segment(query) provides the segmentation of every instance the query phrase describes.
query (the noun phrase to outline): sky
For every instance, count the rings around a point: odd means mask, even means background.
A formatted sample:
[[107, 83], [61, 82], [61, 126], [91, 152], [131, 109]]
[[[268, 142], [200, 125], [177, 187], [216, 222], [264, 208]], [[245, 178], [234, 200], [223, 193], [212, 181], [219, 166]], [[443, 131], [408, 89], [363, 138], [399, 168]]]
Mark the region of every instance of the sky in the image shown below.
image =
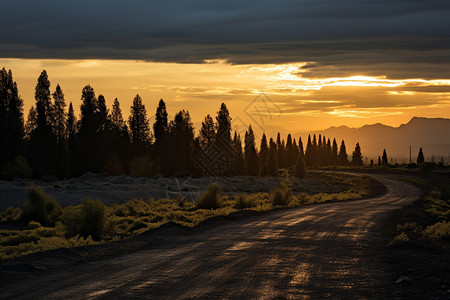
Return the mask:
[[204, 0], [128, 1], [57, 1], [51, 0], [31, 1], [17, 0], [3, 3], [0, 21], [0, 66], [12, 70], [27, 111], [34, 102], [34, 88], [41, 70], [46, 69], [53, 88], [60, 84], [68, 100], [78, 109], [82, 87], [90, 83], [97, 93], [105, 95], [109, 107], [117, 96], [127, 116], [134, 95], [141, 94], [149, 116], [153, 115], [160, 97], [164, 99], [172, 116], [180, 109], [188, 109], [197, 127], [206, 114], [215, 115], [222, 101], [230, 108], [235, 126], [243, 130], [250, 123], [257, 131], [276, 132], [299, 132], [343, 125], [354, 127], [381, 122], [394, 127], [407, 122], [414, 116], [433, 117], [450, 117], [450, 3], [446, 1], [422, 1], [410, 0], [390, 1], [342, 0], [288, 0], [208, 1]]

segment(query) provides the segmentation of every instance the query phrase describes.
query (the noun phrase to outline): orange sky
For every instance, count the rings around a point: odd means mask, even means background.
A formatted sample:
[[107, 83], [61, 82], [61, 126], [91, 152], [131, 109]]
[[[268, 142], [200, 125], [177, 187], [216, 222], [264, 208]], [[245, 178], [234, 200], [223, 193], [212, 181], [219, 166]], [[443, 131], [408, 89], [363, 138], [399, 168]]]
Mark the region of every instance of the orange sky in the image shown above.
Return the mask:
[[307, 62], [284, 64], [272, 64], [258, 65], [254, 64], [232, 65], [222, 60], [215, 60], [202, 64], [159, 63], [127, 60], [48, 60], [0, 59], [0, 67], [12, 69], [14, 80], [18, 82], [19, 92], [24, 100], [26, 115], [34, 100], [34, 88], [40, 72], [45, 68], [48, 72], [52, 92], [59, 82], [65, 94], [67, 103], [72, 101], [78, 113], [82, 87], [87, 84], [92, 85], [97, 93], [105, 96], [109, 108], [115, 97], [119, 98], [124, 115], [128, 115], [132, 99], [137, 93], [141, 95], [150, 117], [154, 114], [158, 100], [162, 98], [166, 101], [170, 117], [180, 109], [188, 109], [197, 128], [206, 114], [215, 115], [221, 102], [226, 102], [235, 125], [242, 131], [250, 122], [258, 133], [263, 130], [272, 136], [278, 131], [295, 133], [343, 125], [354, 127], [380, 122], [387, 125], [396, 126], [408, 122], [412, 116], [437, 117], [449, 117], [450, 99], [450, 80], [426, 80], [418, 78], [409, 78], [390, 80], [384, 76], [374, 77], [360, 75], [338, 78], [306, 78], [302, 68]]

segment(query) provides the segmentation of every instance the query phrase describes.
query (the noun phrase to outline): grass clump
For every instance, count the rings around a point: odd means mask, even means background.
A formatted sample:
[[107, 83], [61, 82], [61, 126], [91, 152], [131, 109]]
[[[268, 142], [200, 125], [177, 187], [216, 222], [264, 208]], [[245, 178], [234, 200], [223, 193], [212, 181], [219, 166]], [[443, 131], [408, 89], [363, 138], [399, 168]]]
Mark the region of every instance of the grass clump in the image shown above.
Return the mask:
[[247, 195], [237, 195], [234, 197], [235, 207], [235, 208], [240, 209], [246, 209], [255, 207], [257, 204], [255, 200], [257, 200], [255, 198]]
[[105, 224], [105, 205], [99, 200], [94, 200], [88, 197], [81, 205], [76, 207], [70, 206], [65, 208], [61, 219], [70, 236], [80, 235], [84, 237], [91, 236], [93, 240], [100, 240], [102, 235]]
[[273, 206], [274, 207], [284, 206], [288, 206], [290, 204], [292, 197], [292, 192], [291, 185], [288, 174], [285, 174], [286, 177], [279, 187], [276, 187], [270, 191], [270, 199]]
[[427, 227], [423, 232], [423, 235], [428, 238], [435, 239], [450, 239], [450, 222], [442, 221], [443, 222], [438, 222], [432, 225]]
[[56, 200], [47, 195], [40, 187], [35, 186], [31, 186], [26, 189], [28, 200], [23, 204], [21, 218], [27, 222], [31, 221], [35, 221], [40, 223], [44, 225], [54, 225], [62, 213], [62, 209]]
[[219, 184], [215, 183], [209, 185], [207, 189], [197, 200], [197, 202], [196, 207], [200, 209], [216, 209], [220, 207], [220, 196], [221, 188]]
[[395, 246], [399, 246], [404, 244], [408, 242], [409, 240], [409, 239], [405, 232], [401, 232], [401, 233], [394, 237], [388, 244], [388, 246], [392, 247]]

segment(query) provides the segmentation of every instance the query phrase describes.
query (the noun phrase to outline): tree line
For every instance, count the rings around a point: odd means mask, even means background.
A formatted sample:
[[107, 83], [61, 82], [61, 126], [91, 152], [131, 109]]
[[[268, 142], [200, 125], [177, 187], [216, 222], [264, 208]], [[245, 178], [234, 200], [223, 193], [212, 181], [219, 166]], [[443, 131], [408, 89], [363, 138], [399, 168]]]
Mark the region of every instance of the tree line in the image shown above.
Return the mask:
[[39, 76], [35, 90], [35, 104], [30, 109], [25, 122], [22, 102], [11, 72], [3, 68], [0, 72], [0, 168], [3, 179], [18, 176], [40, 178], [46, 177], [66, 178], [79, 176], [86, 172], [151, 176], [155, 174], [174, 175], [182, 172], [199, 176], [216, 174], [229, 175], [278, 176], [280, 169], [290, 168], [299, 177], [304, 177], [307, 168], [316, 166], [363, 165], [361, 149], [358, 143], [349, 159], [343, 139], [338, 147], [337, 141], [320, 135], [309, 136], [305, 148], [301, 137], [296, 140], [290, 133], [284, 141], [278, 132], [277, 138], [268, 138], [263, 134], [257, 150], [254, 132], [250, 124], [242, 139], [237, 131], [232, 132], [231, 117], [226, 104], [222, 103], [215, 117], [207, 115], [202, 122], [197, 136], [188, 110], [181, 110], [175, 114], [174, 119], [169, 121], [165, 102], [161, 99], [157, 105], [154, 124], [150, 124], [145, 105], [139, 95], [134, 96], [128, 120], [124, 119], [118, 98], [114, 99], [111, 109], [107, 107], [105, 98], [101, 93], [97, 96], [92, 86], [87, 85], [82, 89], [81, 96], [80, 115], [76, 117], [72, 102], [67, 105], [63, 91], [59, 84], [51, 93], [48, 75], [45, 69]]

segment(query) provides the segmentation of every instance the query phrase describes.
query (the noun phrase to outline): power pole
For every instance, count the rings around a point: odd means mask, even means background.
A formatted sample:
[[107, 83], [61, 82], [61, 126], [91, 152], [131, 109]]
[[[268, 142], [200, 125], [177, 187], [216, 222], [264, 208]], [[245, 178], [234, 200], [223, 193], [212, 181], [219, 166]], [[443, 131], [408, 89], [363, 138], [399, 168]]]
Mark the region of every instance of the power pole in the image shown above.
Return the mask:
[[410, 144], [409, 155], [410, 159], [408, 160], [410, 161], [409, 164], [412, 164], [411, 150], [411, 146]]

